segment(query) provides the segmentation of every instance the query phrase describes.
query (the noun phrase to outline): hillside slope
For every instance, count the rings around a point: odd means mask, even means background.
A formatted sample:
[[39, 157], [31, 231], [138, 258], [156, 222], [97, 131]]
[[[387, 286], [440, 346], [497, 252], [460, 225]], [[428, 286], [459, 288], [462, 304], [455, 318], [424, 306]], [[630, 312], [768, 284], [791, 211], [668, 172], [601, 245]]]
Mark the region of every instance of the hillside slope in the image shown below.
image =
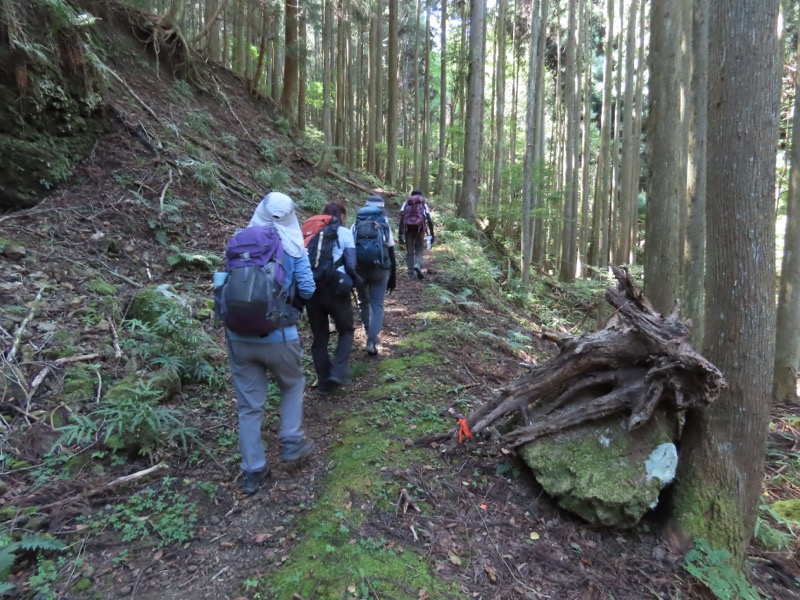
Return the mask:
[[[84, 2], [101, 20], [91, 29], [105, 82], [104, 127], [73, 175], [34, 207], [0, 216], [0, 334], [4, 347], [0, 412], [2, 463], [0, 556], [16, 560], [7, 578], [19, 598], [412, 598], [701, 598], [705, 591], [682, 572], [683, 556], [657, 535], [655, 518], [631, 532], [595, 531], [557, 510], [518, 461], [490, 438], [469, 440], [453, 456], [415, 442], [428, 433], [453, 430], [459, 417], [519, 373], [519, 363], [547, 358], [553, 347], [531, 333], [539, 327], [534, 315], [514, 308], [482, 246], [436, 205], [441, 230], [423, 281], [407, 280], [401, 267], [396, 292], [388, 298], [386, 322], [377, 359], [363, 353], [364, 335], [359, 327], [352, 362], [352, 385], [327, 399], [307, 387], [305, 426], [318, 447], [309, 460], [289, 470], [278, 463], [275, 448], [277, 420], [273, 398], [264, 431], [274, 475], [252, 498], [239, 495], [235, 404], [226, 366], [222, 331], [209, 320], [210, 276], [232, 231], [247, 222], [260, 196], [270, 188], [291, 194], [304, 217], [318, 212], [326, 200], [343, 199], [354, 212], [372, 185], [353, 172], [318, 178], [311, 167], [321, 148], [300, 140], [267, 99], [254, 97], [240, 78], [193, 55], [157, 21], [108, 1]], [[193, 308], [191, 324], [169, 317], [155, 326], [130, 318], [131, 299], [143, 289], [166, 283]], [[763, 592], [774, 598], [796, 598], [793, 563], [760, 561], [753, 572]], [[121, 446], [110, 427], [147, 412], [152, 440], [138, 447]], [[178, 374], [168, 397], [150, 402], [151, 376], [162, 369]], [[127, 387], [108, 413], [110, 390], [125, 380]]]

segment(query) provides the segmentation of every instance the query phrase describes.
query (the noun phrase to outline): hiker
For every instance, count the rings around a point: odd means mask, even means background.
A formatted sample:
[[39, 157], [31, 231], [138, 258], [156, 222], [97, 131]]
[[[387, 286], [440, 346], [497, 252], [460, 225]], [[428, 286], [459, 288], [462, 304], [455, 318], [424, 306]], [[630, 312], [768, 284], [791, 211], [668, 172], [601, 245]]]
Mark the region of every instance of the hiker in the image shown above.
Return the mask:
[[[283, 257], [283, 269], [273, 262], [269, 267], [276, 273], [285, 274], [283, 289], [286, 302], [274, 329], [268, 334], [254, 326], [248, 331], [226, 317], [226, 334], [230, 367], [237, 401], [242, 478], [239, 488], [243, 494], [253, 494], [270, 472], [261, 433], [270, 373], [275, 380], [280, 391], [280, 427], [278, 437], [282, 447], [281, 460], [285, 462], [296, 461], [310, 454], [315, 444], [305, 437], [302, 427], [303, 398], [305, 382], [302, 366], [302, 348], [296, 324], [299, 319], [303, 304], [316, 290], [293, 202], [287, 195], [277, 192], [269, 192], [259, 203], [247, 228], [237, 233], [228, 244], [229, 252], [237, 237], [245, 232], [252, 235], [260, 230], [272, 235], [277, 231], [280, 244], [276, 244], [275, 254]], [[226, 256], [234, 266], [236, 259], [250, 259], [250, 252], [232, 256], [226, 251]], [[228, 287], [233, 279], [232, 269], [228, 267], [228, 280], [224, 285]], [[224, 309], [233, 312], [228, 300], [223, 300]], [[233, 290], [223, 290], [222, 297], [226, 298], [226, 293]], [[231, 325], [240, 331], [231, 331]]]
[[[307, 245], [318, 287], [306, 306], [313, 338], [311, 352], [318, 381], [317, 391], [321, 395], [328, 395], [338, 387], [348, 385], [348, 363], [354, 337], [354, 314], [351, 299], [352, 287], [362, 285], [361, 277], [356, 273], [356, 250], [352, 231], [344, 226], [346, 218], [346, 208], [342, 202], [328, 202], [322, 214], [330, 217], [326, 225], [313, 235], [318, 237]], [[332, 361], [328, 351], [330, 336], [329, 318], [333, 320], [337, 334], [337, 342]], [[327, 272], [318, 279], [315, 267], [319, 264], [321, 269], [334, 269], [334, 278]], [[333, 242], [328, 244], [323, 241], [326, 234]], [[324, 257], [318, 256], [323, 252], [329, 253]], [[304, 223], [304, 236], [308, 234]]]
[[399, 234], [399, 243], [406, 248], [406, 263], [408, 270], [408, 279], [413, 280], [415, 276], [420, 280], [424, 279], [423, 270], [423, 253], [426, 236], [430, 236], [429, 247], [435, 242], [435, 238], [433, 225], [426, 199], [420, 189], [414, 189], [401, 207], [400, 211]]
[[366, 199], [365, 206], [358, 211], [355, 222], [351, 229], [355, 239], [357, 262], [357, 272], [364, 284], [356, 288], [362, 322], [366, 331], [367, 339], [365, 349], [370, 356], [378, 355], [378, 337], [383, 325], [385, 294], [394, 290], [396, 286], [396, 261], [393, 235], [384, 211], [385, 206], [383, 198], [378, 195], [371, 195]]

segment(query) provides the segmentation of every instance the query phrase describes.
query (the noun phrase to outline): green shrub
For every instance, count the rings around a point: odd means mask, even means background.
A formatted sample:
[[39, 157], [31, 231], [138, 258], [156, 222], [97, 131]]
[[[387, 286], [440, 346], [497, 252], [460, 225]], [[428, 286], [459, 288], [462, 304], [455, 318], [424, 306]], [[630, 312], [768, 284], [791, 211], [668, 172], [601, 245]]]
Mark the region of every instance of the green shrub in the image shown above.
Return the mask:
[[71, 423], [57, 429], [60, 434], [53, 449], [63, 445], [78, 445], [85, 446], [101, 441], [114, 450], [123, 450], [156, 460], [167, 450], [179, 446], [185, 453], [190, 441], [199, 442], [199, 435], [196, 428], [184, 425], [182, 411], [158, 405], [163, 398], [163, 391], [154, 388], [153, 380], [138, 383], [121, 392], [117, 392], [111, 399], [87, 415], [73, 414]]

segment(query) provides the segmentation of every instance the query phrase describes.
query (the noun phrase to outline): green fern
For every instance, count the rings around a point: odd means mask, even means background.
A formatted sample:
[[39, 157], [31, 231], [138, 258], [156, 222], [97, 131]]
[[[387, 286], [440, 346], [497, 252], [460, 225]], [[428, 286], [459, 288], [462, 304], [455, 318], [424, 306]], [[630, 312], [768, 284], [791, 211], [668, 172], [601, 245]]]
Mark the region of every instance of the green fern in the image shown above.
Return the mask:
[[65, 544], [50, 536], [36, 533], [25, 533], [17, 541], [5, 534], [0, 534], [0, 595], [15, 588], [13, 584], [8, 583], [7, 579], [11, 569], [17, 557], [17, 552], [21, 550], [34, 552], [51, 551], [60, 551], [66, 548]]
[[701, 582], [720, 600], [735, 598], [742, 600], [760, 600], [760, 596], [757, 590], [748, 582], [744, 573], [733, 564], [731, 555], [728, 551], [715, 549], [704, 539], [698, 537], [695, 541], [695, 546], [686, 554], [684, 568], [689, 573]]

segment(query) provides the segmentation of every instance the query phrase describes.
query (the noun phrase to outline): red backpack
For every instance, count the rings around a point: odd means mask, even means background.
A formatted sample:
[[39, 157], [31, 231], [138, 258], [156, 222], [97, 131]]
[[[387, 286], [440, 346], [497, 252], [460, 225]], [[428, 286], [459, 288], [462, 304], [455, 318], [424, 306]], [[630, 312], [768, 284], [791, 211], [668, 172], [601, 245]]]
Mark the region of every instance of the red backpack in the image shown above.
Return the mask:
[[403, 222], [405, 231], [412, 233], [420, 233], [425, 234], [426, 230], [425, 205], [424, 197], [418, 196], [411, 196], [406, 199], [406, 206], [404, 211]]
[[334, 218], [329, 215], [318, 215], [307, 218], [303, 223], [301, 229], [303, 236], [305, 248], [308, 248], [309, 244], [314, 236], [320, 231], [332, 222]]

